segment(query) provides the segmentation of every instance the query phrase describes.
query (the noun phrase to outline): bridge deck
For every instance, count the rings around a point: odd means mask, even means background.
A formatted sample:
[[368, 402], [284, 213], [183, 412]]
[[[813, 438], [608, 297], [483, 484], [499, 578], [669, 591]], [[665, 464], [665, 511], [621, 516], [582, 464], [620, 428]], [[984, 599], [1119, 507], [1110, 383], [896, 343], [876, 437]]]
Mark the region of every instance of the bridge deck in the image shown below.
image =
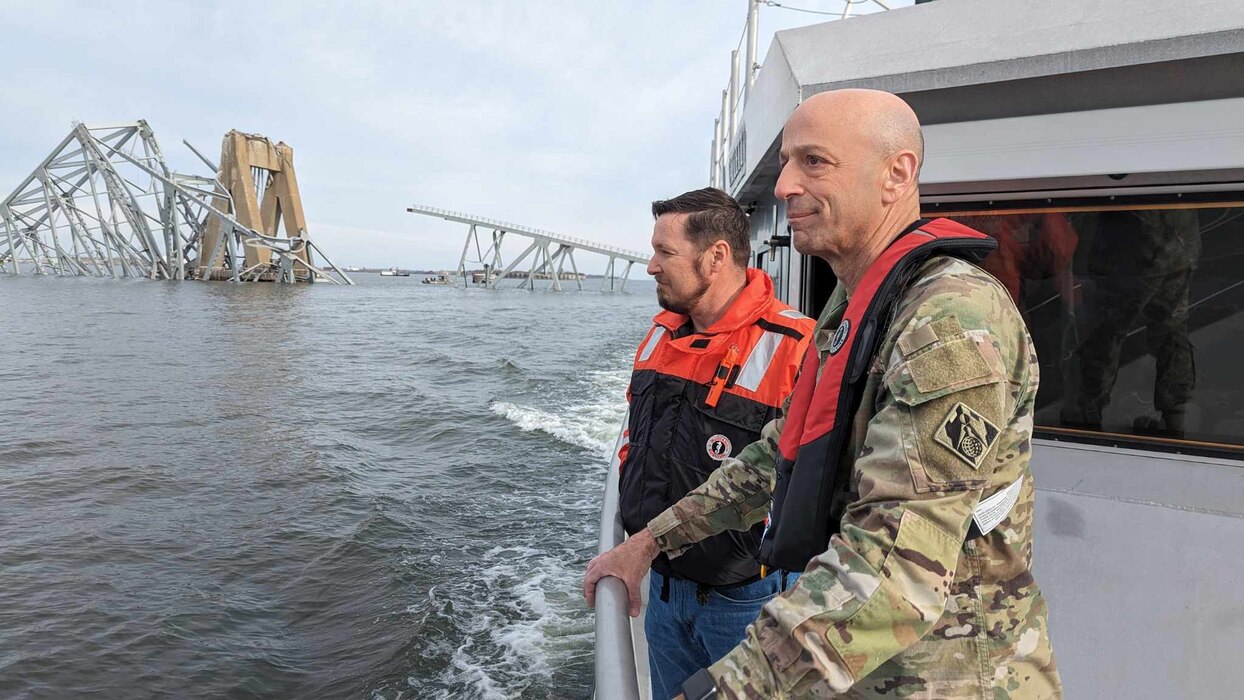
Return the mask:
[[649, 257], [638, 252], [598, 243], [588, 240], [564, 235], [550, 231], [496, 220], [465, 213], [417, 205], [406, 208], [408, 212], [441, 218], [446, 220], [524, 235], [541, 241], [558, 243], [570, 247], [604, 255], [633, 263], [648, 264]]

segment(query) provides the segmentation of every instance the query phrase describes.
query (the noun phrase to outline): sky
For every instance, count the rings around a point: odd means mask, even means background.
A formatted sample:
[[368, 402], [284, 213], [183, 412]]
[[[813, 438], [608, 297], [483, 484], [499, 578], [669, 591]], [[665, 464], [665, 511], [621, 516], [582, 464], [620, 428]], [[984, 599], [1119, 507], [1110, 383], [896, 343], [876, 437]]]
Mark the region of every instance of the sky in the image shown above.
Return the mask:
[[[649, 251], [650, 202], [707, 185], [711, 133], [729, 77], [729, 52], [739, 45], [746, 18], [747, 0], [612, 0], [321, 2], [74, 2], [7, 0], [0, 4], [0, 65], [7, 66], [6, 89], [0, 92], [0, 188], [5, 196], [68, 134], [73, 122], [112, 123], [146, 119], [172, 169], [207, 175], [182, 138], [215, 160], [224, 134], [232, 128], [291, 144], [310, 235], [338, 265], [437, 269], [457, 267], [467, 227], [405, 212], [407, 206], [418, 203], [540, 228], [643, 252]], [[759, 55], [763, 61], [775, 31], [830, 20], [826, 16], [761, 5]], [[844, 0], [792, 0], [790, 7], [841, 13]], [[605, 259], [576, 255], [583, 271], [599, 271]], [[516, 241], [504, 249], [510, 257], [522, 250]]]

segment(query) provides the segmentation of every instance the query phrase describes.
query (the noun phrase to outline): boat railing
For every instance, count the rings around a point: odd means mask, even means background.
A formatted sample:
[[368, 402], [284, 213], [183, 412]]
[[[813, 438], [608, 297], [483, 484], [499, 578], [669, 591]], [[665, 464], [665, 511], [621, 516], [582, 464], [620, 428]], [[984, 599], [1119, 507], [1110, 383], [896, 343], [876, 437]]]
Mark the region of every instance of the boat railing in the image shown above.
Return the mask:
[[[595, 688], [594, 697], [598, 700], [641, 700], [631, 623], [628, 612], [628, 594], [624, 583], [616, 577], [606, 577], [597, 583], [595, 606]], [[611, 455], [605, 487], [600, 522], [598, 554], [603, 554], [621, 543], [625, 538], [619, 506], [619, 452], [622, 446], [623, 434], [621, 430]], [[623, 419], [623, 428], [627, 423], [627, 418]]]

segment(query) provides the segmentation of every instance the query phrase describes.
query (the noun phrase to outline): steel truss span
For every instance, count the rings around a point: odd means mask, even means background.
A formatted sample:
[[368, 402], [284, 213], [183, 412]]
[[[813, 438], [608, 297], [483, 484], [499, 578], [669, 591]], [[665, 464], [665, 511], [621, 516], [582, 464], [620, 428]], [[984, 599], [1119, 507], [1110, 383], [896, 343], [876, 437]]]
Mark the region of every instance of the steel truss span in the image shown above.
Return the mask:
[[[406, 210], [411, 213], [424, 215], [468, 225], [467, 236], [456, 273], [465, 287], [475, 282], [493, 290], [499, 281], [516, 276], [523, 280], [517, 287], [534, 290], [536, 280], [551, 280], [548, 289], [562, 291], [561, 282], [568, 278], [576, 283], [579, 290], [584, 290], [583, 277], [579, 272], [573, 253], [579, 250], [608, 257], [608, 263], [599, 288], [603, 291], [623, 291], [634, 263], [647, 265], [649, 258], [641, 253], [539, 229], [432, 207], [413, 205]], [[530, 239], [530, 244], [507, 265], [502, 257], [501, 247], [507, 233]], [[468, 274], [467, 263], [482, 264], [483, 273]], [[527, 271], [515, 273], [516, 269], [530, 256], [531, 263]], [[483, 232], [491, 232], [487, 241], [482, 239]], [[564, 272], [568, 261], [572, 272]], [[619, 263], [625, 262], [625, 268], [619, 271]], [[469, 257], [473, 250], [475, 257]]]
[[[353, 284], [300, 229], [283, 238], [246, 226], [235, 217], [234, 195], [217, 177], [180, 174], [168, 169], [152, 129], [142, 121], [110, 125], [78, 125], [0, 205], [0, 273], [162, 279], [212, 279], [212, 266], [200, 266], [199, 260], [224, 261], [216, 277], [235, 281], [313, 282], [323, 280], [338, 284]], [[311, 253], [318, 255], [332, 272], [314, 266]], [[191, 147], [192, 151], [213, 171], [217, 168]], [[205, 251], [207, 239], [214, 249]]]

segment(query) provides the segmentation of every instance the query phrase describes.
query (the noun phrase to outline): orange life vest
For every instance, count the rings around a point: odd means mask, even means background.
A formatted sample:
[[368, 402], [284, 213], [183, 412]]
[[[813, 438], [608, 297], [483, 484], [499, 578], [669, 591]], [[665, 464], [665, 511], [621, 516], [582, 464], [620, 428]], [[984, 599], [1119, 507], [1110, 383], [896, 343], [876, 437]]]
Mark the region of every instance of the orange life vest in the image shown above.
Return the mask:
[[[636, 354], [628, 396], [630, 403], [628, 441], [621, 454], [620, 503], [624, 526], [631, 535], [647, 526], [647, 522], [704, 482], [723, 460], [759, 438], [761, 427], [780, 414], [781, 406], [792, 390], [799, 365], [810, 338], [814, 321], [773, 298], [772, 280], [759, 269], [747, 270], [747, 284], [723, 317], [704, 333], [695, 333], [688, 317], [667, 311], [659, 313]], [[661, 573], [712, 585], [731, 585], [758, 575], [757, 553], [763, 525], [746, 532], [728, 532], [706, 539], [673, 561], [662, 555], [652, 565]]]

